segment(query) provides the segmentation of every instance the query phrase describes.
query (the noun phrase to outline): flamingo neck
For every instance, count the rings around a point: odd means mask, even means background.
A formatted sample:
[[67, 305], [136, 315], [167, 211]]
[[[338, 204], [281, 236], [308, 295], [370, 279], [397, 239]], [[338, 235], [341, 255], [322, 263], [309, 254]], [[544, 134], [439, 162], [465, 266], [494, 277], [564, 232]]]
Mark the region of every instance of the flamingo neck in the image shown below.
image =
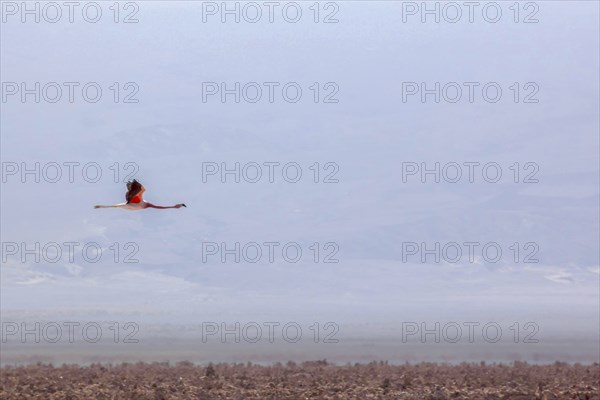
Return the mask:
[[166, 209], [172, 208], [176, 208], [176, 206], [160, 206], [152, 204], [153, 203], [146, 202], [146, 208]]

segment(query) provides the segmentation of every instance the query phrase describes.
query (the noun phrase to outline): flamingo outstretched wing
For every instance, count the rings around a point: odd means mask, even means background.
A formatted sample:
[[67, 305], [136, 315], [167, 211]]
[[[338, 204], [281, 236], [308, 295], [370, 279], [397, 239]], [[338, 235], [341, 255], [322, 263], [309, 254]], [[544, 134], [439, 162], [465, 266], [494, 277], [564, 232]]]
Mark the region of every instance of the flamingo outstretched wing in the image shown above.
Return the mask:
[[139, 203], [143, 201], [142, 196], [145, 191], [144, 186], [135, 179], [132, 181], [127, 182], [127, 186], [126, 201], [128, 203]]

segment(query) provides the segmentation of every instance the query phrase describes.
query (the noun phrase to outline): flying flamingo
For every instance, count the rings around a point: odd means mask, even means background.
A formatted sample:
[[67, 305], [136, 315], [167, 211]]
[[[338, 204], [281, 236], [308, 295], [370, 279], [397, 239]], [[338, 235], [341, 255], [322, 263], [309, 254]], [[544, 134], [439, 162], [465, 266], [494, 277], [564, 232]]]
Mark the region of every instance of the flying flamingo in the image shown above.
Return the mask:
[[135, 179], [132, 181], [127, 182], [126, 202], [107, 206], [97, 205], [93, 208], [121, 208], [129, 210], [140, 210], [148, 208], [165, 209], [186, 207], [186, 205], [182, 203], [171, 206], [158, 206], [143, 200], [142, 196], [145, 191], [145, 187]]

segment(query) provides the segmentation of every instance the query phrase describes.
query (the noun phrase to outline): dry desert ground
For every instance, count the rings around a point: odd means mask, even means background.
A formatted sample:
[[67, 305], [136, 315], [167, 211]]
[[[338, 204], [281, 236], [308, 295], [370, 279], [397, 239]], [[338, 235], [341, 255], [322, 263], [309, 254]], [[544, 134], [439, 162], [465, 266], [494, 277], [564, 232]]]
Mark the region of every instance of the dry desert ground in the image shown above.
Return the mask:
[[39, 364], [24, 366], [8, 366], [1, 369], [0, 398], [7, 400], [38, 399], [42, 400], [64, 399], [68, 400], [85, 399], [153, 399], [389, 399], [429, 399], [433, 400], [452, 399], [591, 399], [600, 400], [600, 364], [581, 365], [556, 362], [549, 365], [533, 365], [522, 362], [510, 364], [464, 364], [453, 365], [429, 363], [397, 365], [388, 365], [385, 361], [341, 366], [329, 364], [326, 360], [298, 363], [291, 362], [266, 366], [247, 364], [221, 364], [195, 365], [189, 362], [170, 363], [127, 363], [115, 365], [92, 364], [88, 366]]

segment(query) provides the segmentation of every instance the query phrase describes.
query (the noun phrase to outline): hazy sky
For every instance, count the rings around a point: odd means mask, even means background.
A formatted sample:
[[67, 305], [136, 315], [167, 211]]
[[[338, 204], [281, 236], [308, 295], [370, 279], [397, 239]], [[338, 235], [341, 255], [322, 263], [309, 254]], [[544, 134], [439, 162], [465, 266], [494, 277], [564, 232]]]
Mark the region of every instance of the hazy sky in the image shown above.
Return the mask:
[[[599, 291], [599, 35], [597, 2], [537, 2], [515, 9], [512, 2], [497, 2], [501, 15], [483, 1], [469, 19], [469, 9], [462, 5], [460, 21], [455, 9], [440, 6], [439, 24], [416, 3], [351, 1], [323, 3], [278, 3], [270, 23], [267, 7], [258, 2], [261, 18], [245, 3], [239, 3], [239, 24], [215, 2], [138, 2], [116, 15], [111, 3], [100, 2], [101, 17], [94, 23], [96, 9], [75, 8], [71, 24], [66, 6], [58, 23], [56, 10], [40, 7], [40, 23], [21, 11], [19, 2], [2, 2], [1, 49], [2, 262], [1, 309], [48, 313], [105, 310], [110, 314], [141, 313], [141, 319], [197, 323], [208, 316], [225, 320], [276, 318], [365, 322], [378, 321], [473, 319], [536, 321], [549, 330], [568, 319], [570, 328], [594, 332], [598, 325]], [[189, 207], [176, 210], [94, 210], [93, 205], [124, 202], [126, 178], [135, 177], [146, 186], [145, 199], [164, 206], [184, 202]], [[81, 250], [97, 244], [102, 250], [101, 260], [93, 263]], [[439, 162], [439, 183], [433, 173], [421, 175], [423, 167], [433, 171]], [[222, 167], [234, 171], [239, 162], [239, 184], [234, 172], [221, 176]], [[221, 247], [232, 250], [238, 242], [240, 261]], [[65, 243], [77, 242], [72, 260]], [[470, 260], [467, 243], [477, 242]], [[37, 263], [34, 252], [37, 242], [42, 253]], [[303, 255], [293, 263], [298, 247]], [[497, 247], [503, 255], [494, 263]]]

